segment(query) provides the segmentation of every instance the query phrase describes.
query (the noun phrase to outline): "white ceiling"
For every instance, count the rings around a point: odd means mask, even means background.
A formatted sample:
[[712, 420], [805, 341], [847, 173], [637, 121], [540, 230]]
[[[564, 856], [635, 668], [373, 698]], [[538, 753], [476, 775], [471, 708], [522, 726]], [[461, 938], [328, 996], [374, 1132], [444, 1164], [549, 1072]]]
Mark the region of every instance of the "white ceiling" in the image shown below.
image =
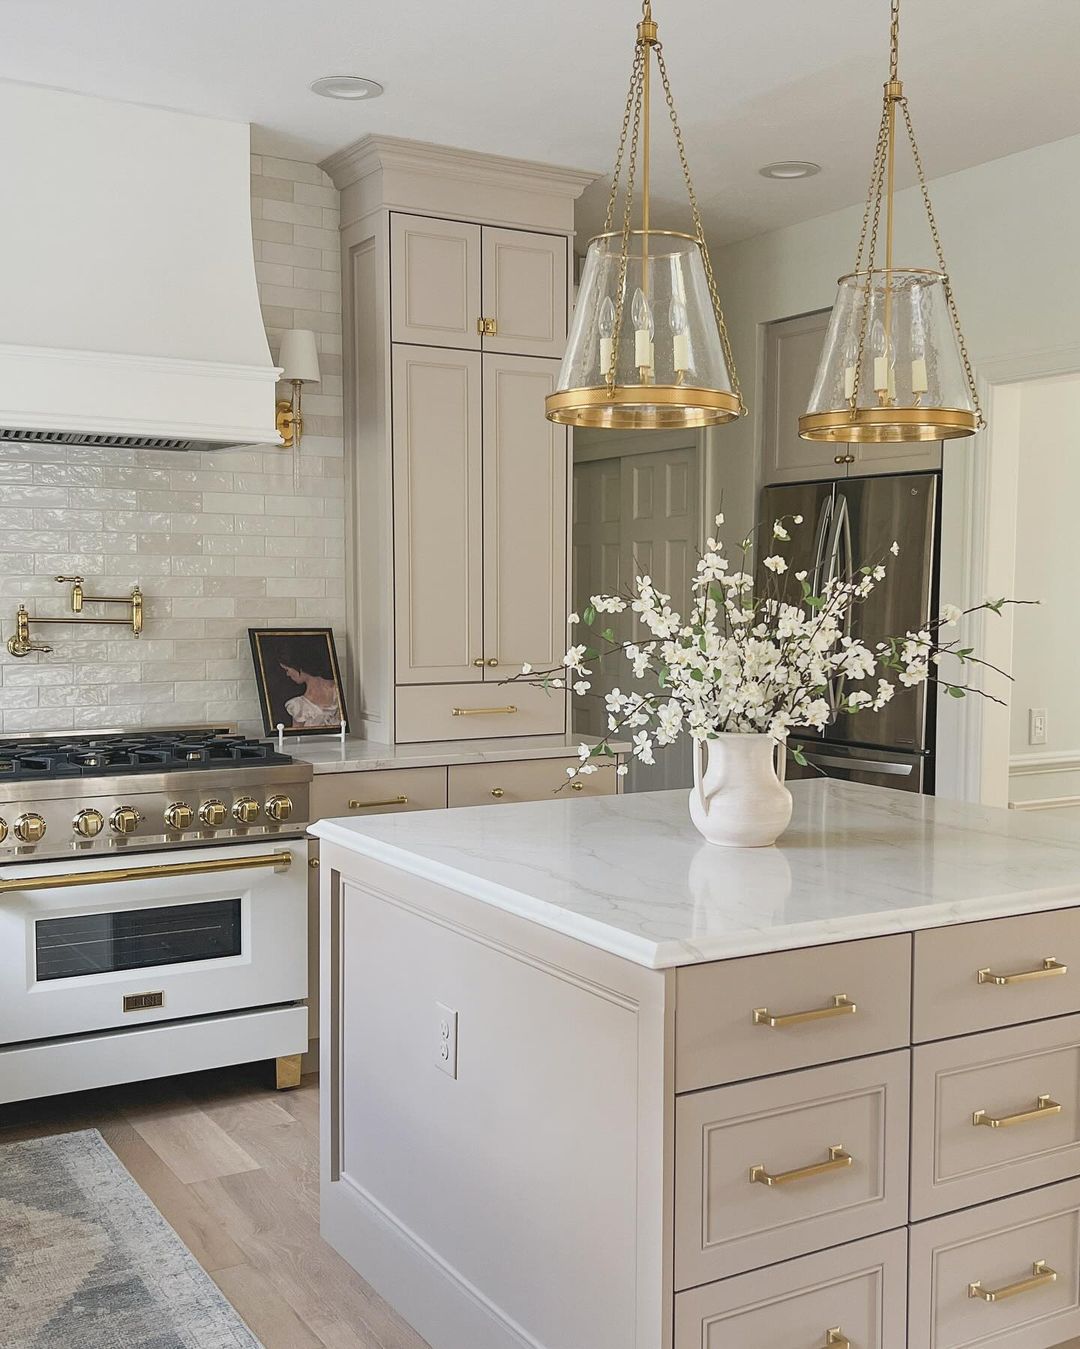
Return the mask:
[[[5, 0], [0, 9], [0, 77], [254, 122], [263, 145], [319, 157], [372, 130], [606, 172], [614, 156], [639, 8], [632, 0], [388, 0], [163, 0]], [[709, 234], [722, 242], [824, 213], [863, 196], [876, 129], [888, 26], [888, 0], [653, 0]], [[904, 0], [902, 66], [929, 174], [935, 176], [1080, 132], [1080, 0]], [[654, 157], [659, 226], [684, 224], [674, 151], [660, 107]], [[328, 73], [359, 73], [386, 84], [385, 96], [373, 103], [334, 103], [308, 93], [308, 82]], [[757, 175], [759, 166], [778, 159], [818, 160], [824, 172], [810, 180], [774, 183]], [[581, 229], [592, 230], [602, 215], [605, 189], [591, 188], [583, 203]]]

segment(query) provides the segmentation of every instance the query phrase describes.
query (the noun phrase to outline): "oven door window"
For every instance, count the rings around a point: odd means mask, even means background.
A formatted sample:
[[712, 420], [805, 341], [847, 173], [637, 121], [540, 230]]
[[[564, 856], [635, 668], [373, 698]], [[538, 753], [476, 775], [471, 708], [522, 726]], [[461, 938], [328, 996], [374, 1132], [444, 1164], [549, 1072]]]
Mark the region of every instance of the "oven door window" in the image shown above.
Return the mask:
[[98, 913], [43, 920], [36, 922], [36, 979], [45, 981], [241, 955], [241, 900], [236, 898], [205, 902]]

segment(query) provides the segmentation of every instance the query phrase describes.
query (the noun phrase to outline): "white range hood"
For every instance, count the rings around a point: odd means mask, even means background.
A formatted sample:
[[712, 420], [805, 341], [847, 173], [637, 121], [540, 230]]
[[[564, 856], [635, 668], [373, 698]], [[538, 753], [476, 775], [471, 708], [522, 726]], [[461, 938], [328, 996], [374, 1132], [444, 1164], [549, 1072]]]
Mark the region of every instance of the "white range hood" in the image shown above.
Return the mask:
[[272, 363], [259, 307], [251, 230], [248, 125], [98, 99], [35, 86], [0, 81], [0, 185], [0, 439], [196, 450], [251, 443], [282, 443], [274, 427], [276, 367]]

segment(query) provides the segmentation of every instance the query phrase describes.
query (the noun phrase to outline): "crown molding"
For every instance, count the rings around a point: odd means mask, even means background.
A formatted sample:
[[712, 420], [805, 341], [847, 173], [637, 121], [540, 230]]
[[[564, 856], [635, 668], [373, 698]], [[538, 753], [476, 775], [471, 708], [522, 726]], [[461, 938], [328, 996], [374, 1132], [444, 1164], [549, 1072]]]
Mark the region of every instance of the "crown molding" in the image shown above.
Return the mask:
[[340, 191], [388, 168], [437, 177], [458, 179], [465, 177], [475, 182], [539, 192], [573, 201], [601, 174], [566, 167], [438, 145], [405, 138], [371, 134], [323, 159], [319, 165]]

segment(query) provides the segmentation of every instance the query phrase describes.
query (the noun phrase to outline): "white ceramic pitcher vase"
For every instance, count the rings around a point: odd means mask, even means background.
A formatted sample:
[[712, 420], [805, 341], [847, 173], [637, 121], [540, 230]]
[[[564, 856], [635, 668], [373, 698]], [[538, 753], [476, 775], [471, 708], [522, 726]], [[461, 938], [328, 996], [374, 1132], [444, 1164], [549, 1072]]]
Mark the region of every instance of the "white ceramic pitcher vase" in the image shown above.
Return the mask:
[[689, 796], [689, 810], [694, 825], [709, 843], [731, 847], [764, 847], [773, 844], [788, 826], [792, 813], [792, 795], [785, 785], [786, 744], [765, 733], [719, 733], [716, 738], [694, 744], [694, 784]]

